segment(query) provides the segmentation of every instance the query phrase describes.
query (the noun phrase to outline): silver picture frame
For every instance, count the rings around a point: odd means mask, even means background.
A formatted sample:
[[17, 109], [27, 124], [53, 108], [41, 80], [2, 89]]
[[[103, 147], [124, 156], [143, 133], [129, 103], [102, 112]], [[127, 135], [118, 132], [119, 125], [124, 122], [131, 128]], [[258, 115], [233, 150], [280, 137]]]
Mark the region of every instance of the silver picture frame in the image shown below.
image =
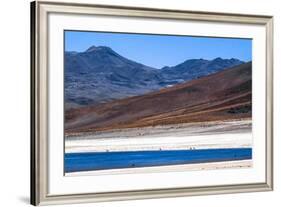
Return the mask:
[[[94, 202], [139, 199], [171, 197], [216, 194], [267, 191], [273, 190], [273, 17], [271, 16], [219, 13], [196, 11], [173, 10], [149, 8], [131, 7], [100, 5], [67, 3], [40, 1], [31, 2], [31, 200], [32, 205], [60, 204], [73, 203]], [[114, 192], [78, 194], [52, 195], [48, 194], [48, 88], [48, 15], [52, 13], [84, 15], [101, 15], [152, 18], [170, 19], [177, 20], [192, 20], [208, 22], [221, 22], [243, 24], [251, 24], [264, 26], [266, 30], [266, 117], [266, 132], [265, 137], [266, 159], [266, 181], [261, 183], [210, 186], [200, 187], [192, 187], [172, 188], [144, 190], [120, 191]]]

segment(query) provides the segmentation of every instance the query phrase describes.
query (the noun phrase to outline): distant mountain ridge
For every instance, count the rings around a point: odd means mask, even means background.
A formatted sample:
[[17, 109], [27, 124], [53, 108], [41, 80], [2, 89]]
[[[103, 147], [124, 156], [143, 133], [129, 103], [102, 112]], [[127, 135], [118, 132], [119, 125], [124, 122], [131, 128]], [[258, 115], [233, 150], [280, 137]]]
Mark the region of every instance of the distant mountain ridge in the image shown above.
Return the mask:
[[149, 92], [156, 91], [162, 88], [169, 87], [176, 84], [195, 79], [238, 65], [245, 63], [237, 59], [227, 59], [217, 58], [213, 60], [195, 59], [191, 59], [172, 67], [166, 67], [158, 69], [144, 65], [128, 59], [120, 55], [109, 47], [103, 46], [92, 46], [83, 52], [65, 52], [65, 106], [66, 110], [83, 106], [103, 103], [114, 100], [134, 96], [141, 95]]
[[214, 73], [215, 73], [223, 69], [231, 67], [242, 64], [245, 62], [233, 58], [229, 59], [216, 58], [212, 60], [198, 59], [189, 59], [182, 63], [172, 67], [166, 67], [162, 68], [161, 74], [165, 76], [168, 79], [177, 79], [181, 78], [185, 80], [191, 80]]

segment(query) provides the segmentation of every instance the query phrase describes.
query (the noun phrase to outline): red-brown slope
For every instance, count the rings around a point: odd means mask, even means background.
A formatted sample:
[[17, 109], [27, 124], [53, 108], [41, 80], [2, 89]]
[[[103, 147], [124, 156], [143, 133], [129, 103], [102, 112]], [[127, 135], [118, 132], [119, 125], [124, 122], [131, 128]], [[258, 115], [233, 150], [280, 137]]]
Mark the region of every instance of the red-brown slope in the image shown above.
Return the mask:
[[123, 128], [140, 127], [155, 125], [183, 123], [233, 119], [247, 118], [251, 117], [251, 111], [252, 67], [251, 62], [241, 65], [201, 78], [194, 80], [155, 92], [144, 95], [114, 101], [104, 104], [67, 111], [65, 118], [66, 122], [65, 127], [67, 133]]

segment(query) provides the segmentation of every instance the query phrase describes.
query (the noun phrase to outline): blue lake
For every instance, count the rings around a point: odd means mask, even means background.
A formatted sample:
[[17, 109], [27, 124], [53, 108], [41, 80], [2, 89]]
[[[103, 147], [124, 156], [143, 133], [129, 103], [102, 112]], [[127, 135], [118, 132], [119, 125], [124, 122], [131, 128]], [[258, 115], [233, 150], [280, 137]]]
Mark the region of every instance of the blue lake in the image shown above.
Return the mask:
[[235, 148], [231, 149], [214, 149], [192, 150], [174, 150], [152, 151], [137, 151], [115, 152], [106, 152], [84, 153], [66, 153], [64, 158], [65, 164], [65, 172], [72, 172], [83, 171], [98, 170], [139, 167], [160, 166], [169, 165], [184, 164], [199, 163], [221, 161], [241, 160], [248, 159], [252, 159], [252, 148]]

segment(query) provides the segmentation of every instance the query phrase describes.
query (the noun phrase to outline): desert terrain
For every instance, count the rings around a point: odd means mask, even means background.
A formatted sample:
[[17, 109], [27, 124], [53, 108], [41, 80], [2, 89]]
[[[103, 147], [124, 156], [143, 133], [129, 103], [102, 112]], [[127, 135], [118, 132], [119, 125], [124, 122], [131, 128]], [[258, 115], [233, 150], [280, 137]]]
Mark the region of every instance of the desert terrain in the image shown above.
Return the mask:
[[[252, 63], [248, 62], [230, 67], [201, 77], [194, 77], [190, 80], [168, 85], [157, 90], [134, 96], [115, 99], [79, 107], [66, 107], [65, 116], [65, 154], [86, 153], [129, 152], [136, 151], [194, 150], [211, 149], [252, 149]], [[153, 171], [161, 169], [171, 170], [180, 169], [186, 170], [235, 168], [248, 167], [252, 165], [251, 160], [235, 160], [234, 156], [230, 161], [155, 167], [147, 167]], [[128, 169], [98, 170], [102, 172], [143, 172], [143, 168], [134, 167], [134, 169]], [[166, 75], [173, 76], [173, 71], [170, 67]], [[93, 171], [82, 172], [86, 175], [96, 173]], [[218, 58], [214, 60], [216, 64], [224, 60]], [[67, 175], [77, 175], [72, 172]], [[179, 65], [179, 70], [183, 66]]]
[[230, 68], [220, 72], [184, 83], [176, 85], [143, 95], [126, 98], [96, 105], [68, 110], [65, 113], [65, 133], [67, 136], [72, 134], [122, 129], [181, 124], [186, 123], [197, 123], [217, 121], [223, 122], [224, 121], [251, 119], [251, 110], [252, 98], [251, 63], [248, 63]]

